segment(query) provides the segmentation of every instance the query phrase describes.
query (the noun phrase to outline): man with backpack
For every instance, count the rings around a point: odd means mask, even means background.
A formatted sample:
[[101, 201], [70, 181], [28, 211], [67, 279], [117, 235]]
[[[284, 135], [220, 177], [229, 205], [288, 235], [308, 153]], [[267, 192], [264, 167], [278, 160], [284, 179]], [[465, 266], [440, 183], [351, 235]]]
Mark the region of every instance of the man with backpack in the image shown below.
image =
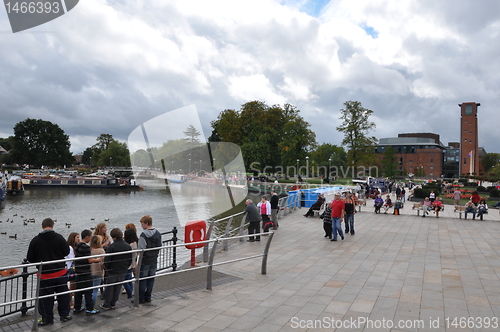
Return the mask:
[[[139, 249], [145, 249], [161, 247], [162, 245], [160, 232], [153, 227], [152, 222], [152, 216], [147, 215], [142, 217], [140, 221], [143, 231], [140, 236], [138, 246]], [[155, 275], [157, 270], [157, 259], [159, 250], [150, 250], [144, 252], [141, 263], [140, 270], [140, 278], [142, 278]], [[152, 292], [154, 284], [155, 278], [152, 278], [144, 280], [140, 280], [139, 285], [139, 304], [143, 304], [147, 302], [151, 302]]]

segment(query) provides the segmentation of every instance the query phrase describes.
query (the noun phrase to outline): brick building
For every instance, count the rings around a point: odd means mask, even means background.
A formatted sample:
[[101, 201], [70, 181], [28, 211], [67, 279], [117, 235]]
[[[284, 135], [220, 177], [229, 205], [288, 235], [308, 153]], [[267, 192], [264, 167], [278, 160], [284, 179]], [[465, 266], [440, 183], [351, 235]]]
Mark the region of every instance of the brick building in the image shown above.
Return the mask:
[[457, 176], [459, 171], [459, 150], [451, 146], [445, 146], [440, 141], [439, 135], [432, 133], [406, 133], [394, 138], [384, 138], [380, 139], [375, 151], [376, 153], [383, 154], [389, 145], [395, 149], [398, 166], [398, 170], [400, 174], [412, 174], [416, 177], [422, 177], [438, 179], [442, 176], [449, 177]]

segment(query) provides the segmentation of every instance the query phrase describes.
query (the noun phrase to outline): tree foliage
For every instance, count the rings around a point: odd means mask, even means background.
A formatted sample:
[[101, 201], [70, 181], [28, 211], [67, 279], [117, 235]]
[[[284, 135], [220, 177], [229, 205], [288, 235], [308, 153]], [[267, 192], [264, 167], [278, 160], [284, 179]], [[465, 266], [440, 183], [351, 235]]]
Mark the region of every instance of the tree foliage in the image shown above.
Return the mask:
[[96, 138], [97, 143], [85, 150], [82, 156], [82, 162], [86, 164], [91, 164], [97, 166], [118, 166], [127, 167], [131, 165], [130, 158], [130, 154], [126, 143], [115, 140], [111, 134], [102, 134]]
[[310, 153], [310, 159], [315, 162], [318, 168], [318, 174], [330, 177], [329, 175], [336, 176], [339, 174], [338, 170], [346, 167], [347, 155], [343, 147], [341, 147], [327, 143], [323, 143]]
[[210, 122], [213, 129], [209, 142], [220, 141], [235, 143], [241, 148], [246, 168], [257, 161], [261, 168], [268, 166], [275, 167], [281, 165], [295, 165], [296, 159], [303, 158], [316, 146], [315, 134], [309, 129], [310, 125], [299, 115], [300, 111], [290, 104], [269, 106], [260, 101], [251, 101], [243, 105], [239, 111], [228, 109], [221, 112], [216, 120]]
[[131, 156], [132, 161], [134, 166], [149, 168], [160, 168], [165, 167], [165, 171], [169, 171], [185, 173], [203, 171], [211, 171], [212, 167], [211, 160], [206, 143], [201, 143], [197, 137], [202, 134], [191, 124], [183, 133], [188, 137], [182, 139], [170, 140], [157, 147], [150, 147], [147, 151], [142, 149], [134, 152]]
[[385, 176], [389, 178], [393, 178], [396, 176], [397, 172], [397, 166], [398, 166], [396, 158], [395, 150], [392, 146], [388, 146], [385, 151], [383, 155], [382, 164], [382, 170]]
[[485, 172], [487, 172], [491, 170], [493, 166], [495, 166], [499, 164], [500, 162], [500, 153], [486, 153], [482, 158], [481, 162], [483, 166]]
[[356, 168], [363, 164], [367, 165], [375, 162], [373, 153], [377, 140], [374, 136], [368, 136], [369, 132], [375, 129], [375, 123], [370, 121], [369, 118], [373, 111], [362, 107], [361, 103], [357, 101], [347, 101], [344, 103], [345, 109], [341, 109], [341, 115], [340, 119], [343, 121], [342, 125], [338, 126], [337, 130], [344, 133], [344, 138], [342, 141], [342, 145], [348, 148], [348, 164]]
[[13, 161], [19, 164], [28, 164], [38, 168], [42, 166], [56, 167], [69, 166], [73, 165], [74, 159], [70, 151], [70, 144], [69, 137], [58, 125], [48, 121], [32, 119], [29, 118], [16, 124], [14, 128], [13, 148], [12, 157]]
[[202, 134], [192, 125], [190, 125], [183, 133], [187, 136], [186, 140], [191, 144], [200, 143], [200, 140], [197, 138]]

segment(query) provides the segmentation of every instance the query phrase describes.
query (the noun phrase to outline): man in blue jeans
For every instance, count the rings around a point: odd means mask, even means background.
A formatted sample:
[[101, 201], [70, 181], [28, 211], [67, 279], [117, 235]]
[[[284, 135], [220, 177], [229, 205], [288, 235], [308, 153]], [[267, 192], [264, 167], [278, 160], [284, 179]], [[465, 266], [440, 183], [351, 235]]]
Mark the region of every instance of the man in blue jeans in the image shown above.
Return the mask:
[[337, 233], [339, 234], [342, 240], [344, 240], [344, 235], [342, 230], [342, 226], [341, 224], [345, 214], [345, 204], [343, 200], [341, 200], [339, 193], [336, 193], [333, 200], [332, 205], [332, 237], [331, 241], [337, 241]]
[[[160, 232], [152, 226], [152, 220], [151, 216], [147, 215], [142, 217], [140, 221], [143, 231], [140, 236], [138, 246], [139, 249], [145, 249], [161, 247], [162, 245]], [[159, 250], [150, 250], [143, 253], [140, 269], [140, 278], [142, 278], [155, 275], [157, 270], [157, 259]], [[152, 278], [144, 280], [140, 280], [139, 285], [139, 305], [147, 302], [151, 302], [152, 292], [154, 284], [155, 278]]]

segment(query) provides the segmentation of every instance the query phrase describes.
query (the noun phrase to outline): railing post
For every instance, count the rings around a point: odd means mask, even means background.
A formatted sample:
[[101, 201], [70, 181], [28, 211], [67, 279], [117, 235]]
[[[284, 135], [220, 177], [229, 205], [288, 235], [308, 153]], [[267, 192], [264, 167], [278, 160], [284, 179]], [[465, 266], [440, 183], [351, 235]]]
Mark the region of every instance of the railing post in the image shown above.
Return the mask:
[[[172, 248], [172, 265], [173, 271], [176, 271], [177, 266], [176, 259], [176, 251], [177, 247], [173, 247], [175, 248]], [[176, 227], [175, 226], [172, 230], [173, 237], [172, 238], [172, 242], [174, 246], [177, 244], [177, 239], [178, 241], [177, 235], [178, 231]]]
[[218, 241], [215, 241], [213, 245], [210, 257], [208, 264], [207, 275], [207, 290], [212, 290], [212, 276], [213, 264], [217, 246]]
[[[207, 262], [208, 260], [208, 255], [209, 243], [207, 242], [203, 248], [203, 262]], [[208, 228], [206, 238], [208, 240], [210, 240], [211, 234], [215, 222], [216, 221], [212, 220]]]
[[[27, 289], [28, 273], [28, 269], [27, 267], [23, 267], [22, 274], [21, 273], [22, 279], [22, 298], [23, 300], [27, 299]], [[28, 310], [27, 303], [22, 301], [21, 306], [21, 314], [22, 316], [26, 316]], [[25, 259], [24, 258], [22, 264], [28, 264], [29, 262]]]
[[[225, 238], [229, 237], [229, 234], [231, 226], [233, 220], [233, 216], [231, 216], [228, 220], [225, 231], [225, 235], [224, 236]], [[228, 240], [223, 240], [223, 249], [224, 251], [228, 251]]]
[[41, 277], [40, 279], [42, 268], [43, 262], [40, 262], [40, 264], [38, 267], [37, 280], [37, 284], [35, 294], [35, 299], [34, 318], [33, 325], [31, 331], [38, 331], [38, 318], [39, 298], [40, 287]]
[[144, 249], [140, 252], [138, 252], [139, 257], [136, 269], [136, 273], [135, 278], [136, 280], [134, 284], [134, 307], [138, 308], [139, 306], [139, 289], [141, 273], [140, 272], [141, 270], [142, 260], [144, 253]]
[[[245, 213], [244, 215], [243, 213], [242, 219], [240, 225], [239, 231], [239, 235], [242, 236], [244, 235], [244, 227], [246, 219], [247, 213]], [[239, 242], [243, 242], [244, 240], [244, 238], [240, 238], [239, 241]]]
[[274, 233], [275, 232], [270, 232], [269, 234], [268, 241], [267, 241], [263, 255], [262, 261], [261, 274], [266, 274], [267, 272], [267, 259], [270, 246]]

